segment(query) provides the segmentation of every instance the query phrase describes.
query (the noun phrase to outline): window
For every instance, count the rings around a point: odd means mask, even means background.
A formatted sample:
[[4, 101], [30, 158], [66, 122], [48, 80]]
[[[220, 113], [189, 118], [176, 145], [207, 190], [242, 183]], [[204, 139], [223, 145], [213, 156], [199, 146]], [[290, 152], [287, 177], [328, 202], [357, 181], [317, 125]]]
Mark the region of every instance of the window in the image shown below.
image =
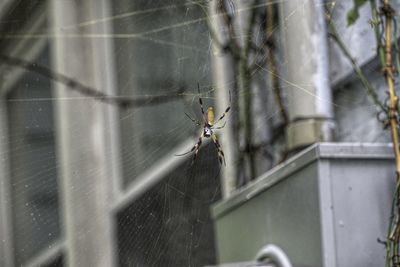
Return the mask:
[[[2, 209], [7, 217], [7, 223], [3, 220], [3, 228], [9, 239], [3, 244], [4, 262], [10, 263], [14, 262], [15, 266], [28, 265], [34, 263], [43, 265], [49, 259], [58, 263], [51, 266], [62, 266], [60, 258], [56, 260], [60, 255], [59, 243], [61, 235], [59, 200], [59, 192], [57, 176], [57, 160], [55, 146], [52, 89], [52, 81], [32, 72], [27, 72], [23, 69], [2, 64], [1, 69], [3, 83], [1, 89], [2, 118], [1, 122], [2, 130], [3, 164], [1, 176], [2, 190]], [[0, 30], [3, 34], [18, 35], [43, 32], [47, 26], [46, 1], [22, 1], [13, 4], [11, 11], [7, 15], [10, 19], [4, 18], [5, 24]], [[4, 40], [1, 44], [3, 53], [28, 61], [35, 62], [44, 66], [50, 67], [50, 54], [49, 41], [44, 37], [34, 39], [12, 38]], [[54, 248], [58, 251], [48, 258], [41, 256]]]
[[124, 1], [113, 1], [114, 46], [116, 59], [116, 76], [120, 95], [136, 97], [175, 94], [181, 90], [185, 91], [182, 98], [161, 104], [144, 106], [122, 111], [120, 115], [123, 176], [123, 189], [122, 196], [115, 206], [117, 233], [118, 257], [120, 266], [201, 266], [216, 263], [212, 220], [209, 212], [211, 204], [220, 198], [219, 166], [214, 144], [204, 142], [194, 165], [190, 166], [191, 157], [181, 158], [174, 155], [185, 152], [193, 146], [195, 142], [191, 135], [197, 138], [200, 130], [185, 116], [185, 112], [200, 119], [201, 115], [198, 101], [197, 83], [200, 87], [206, 107], [213, 104], [210, 67], [211, 49], [210, 38], [206, 23], [206, 7], [190, 1]]
[[[153, 166], [156, 161], [169, 154], [170, 150], [188, 138], [189, 134], [193, 132], [193, 127], [189, 120], [181, 120], [185, 117], [184, 112], [188, 112], [197, 92], [197, 82], [203, 87], [209, 87], [211, 78], [210, 63], [210, 41], [205, 20], [206, 16], [203, 7], [190, 1], [132, 1], [113, 1], [115, 48], [119, 94], [127, 96], [156, 95], [170, 94], [183, 89], [188, 96], [182, 100], [162, 104], [135, 108], [121, 113], [121, 135], [124, 179], [125, 186], [145, 170]], [[197, 103], [193, 106], [198, 109]]]
[[[21, 264], [55, 241], [60, 235], [58, 207], [58, 190], [56, 162], [54, 139], [54, 127], [51, 94], [51, 81], [35, 74], [24, 73], [10, 91], [7, 96], [9, 140], [9, 154], [12, 203], [15, 253], [17, 263]], [[46, 47], [39, 57], [39, 61], [44, 61], [48, 64], [49, 51]]]

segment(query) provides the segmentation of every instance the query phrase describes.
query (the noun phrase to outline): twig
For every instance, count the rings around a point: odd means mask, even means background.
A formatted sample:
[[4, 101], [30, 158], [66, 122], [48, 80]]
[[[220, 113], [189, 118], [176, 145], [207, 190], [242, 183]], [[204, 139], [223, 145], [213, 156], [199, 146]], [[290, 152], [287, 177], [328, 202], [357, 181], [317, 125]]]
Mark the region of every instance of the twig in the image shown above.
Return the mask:
[[398, 38], [398, 34], [397, 36], [398, 30], [397, 22], [394, 18], [393, 21], [394, 31], [393, 29], [394, 37], [394, 45], [395, 55], [396, 69], [396, 73], [399, 74], [400, 72], [400, 64], [399, 51]]
[[392, 46], [391, 41], [392, 30], [391, 29], [392, 24], [393, 14], [391, 14], [392, 9], [389, 3], [389, 0], [385, 0], [381, 9], [387, 11], [384, 11], [385, 21], [385, 66], [384, 73], [386, 81], [388, 87], [389, 101], [389, 116], [391, 131], [391, 133], [396, 162], [396, 176], [398, 180], [400, 177], [400, 159], [399, 140], [397, 124], [397, 111], [398, 99], [394, 88], [393, 67], [392, 63], [391, 46]]
[[33, 72], [65, 85], [71, 90], [75, 91], [99, 101], [109, 104], [117, 105], [122, 108], [136, 108], [144, 106], [154, 105], [177, 100], [184, 97], [184, 91], [183, 89], [163, 95], [145, 96], [136, 97], [116, 96], [109, 95], [97, 90], [97, 89], [87, 86], [72, 78], [60, 73], [58, 73], [44, 66], [17, 58], [5, 55], [0, 55], [0, 64], [4, 64], [21, 68], [31, 72]]
[[228, 44], [230, 48], [232, 53], [237, 60], [240, 60], [241, 55], [240, 50], [241, 52], [241, 48], [237, 41], [234, 27], [232, 18], [229, 14], [226, 6], [226, 2], [223, 0], [217, 0], [217, 13], [221, 15], [225, 23], [225, 25], [228, 29], [229, 35], [229, 39]]
[[241, 55], [240, 52], [240, 50], [238, 46], [233, 45], [231, 41], [232, 37], [229, 37], [225, 44], [219, 39], [218, 35], [214, 29], [212, 25], [209, 16], [207, 20], [206, 19], [207, 26], [209, 30], [211, 37], [212, 41], [215, 43], [218, 48], [225, 52], [227, 51], [231, 53], [234, 58], [234, 59], [239, 60]]
[[255, 158], [254, 151], [251, 149], [252, 145], [253, 134], [252, 115], [251, 104], [252, 106], [251, 82], [251, 78], [249, 66], [248, 67], [251, 48], [253, 33], [254, 24], [256, 20], [257, 10], [256, 6], [259, 0], [253, 0], [252, 7], [248, 25], [248, 31], [245, 35], [246, 39], [244, 43], [244, 46], [241, 59], [239, 63], [239, 76], [241, 83], [241, 88], [243, 92], [243, 112], [244, 122], [245, 144], [245, 150], [247, 155], [249, 167], [250, 177], [250, 181], [256, 177]]
[[381, 14], [384, 18], [385, 26], [385, 61], [384, 74], [388, 88], [387, 89], [389, 97], [389, 117], [388, 117], [395, 158], [396, 172], [396, 186], [395, 195], [393, 201], [396, 205], [396, 209], [392, 211], [390, 228], [389, 232], [386, 265], [390, 265], [389, 261], [391, 260], [394, 267], [400, 266], [399, 260], [400, 258], [399, 253], [400, 231], [399, 218], [400, 210], [399, 195], [400, 173], [400, 157], [398, 125], [398, 99], [394, 87], [394, 83], [392, 59], [392, 45], [391, 41], [392, 35], [392, 24], [395, 13], [388, 0], [384, 0], [380, 9]]
[[382, 23], [379, 19], [376, 5], [375, 0], [370, 0], [371, 18], [371, 25], [372, 25], [374, 29], [375, 37], [377, 44], [377, 53], [379, 56], [380, 61], [382, 66], [386, 65], [385, 64], [384, 49], [382, 42], [381, 33], [379, 29], [379, 24]]
[[[272, 4], [268, 4], [266, 12], [266, 37], [267, 53], [268, 53], [267, 57], [267, 61], [268, 67], [272, 73], [277, 73], [277, 65], [275, 59], [274, 53], [275, 45], [275, 41], [273, 36], [274, 26], [274, 7]], [[279, 109], [282, 119], [284, 125], [288, 125], [288, 116], [284, 106], [283, 101], [281, 94], [281, 88], [277, 76], [270, 74], [270, 78], [275, 99], [278, 105]]]
[[350, 62], [354, 71], [360, 80], [366, 90], [368, 95], [369, 95], [376, 106], [379, 107], [382, 112], [386, 113], [388, 112], [383, 103], [380, 101], [378, 96], [374, 88], [368, 80], [356, 61], [352, 56], [344, 43], [341, 39], [338, 33], [335, 25], [333, 21], [329, 16], [328, 21], [328, 23], [327, 21], [329, 33], [340, 49], [345, 56]]

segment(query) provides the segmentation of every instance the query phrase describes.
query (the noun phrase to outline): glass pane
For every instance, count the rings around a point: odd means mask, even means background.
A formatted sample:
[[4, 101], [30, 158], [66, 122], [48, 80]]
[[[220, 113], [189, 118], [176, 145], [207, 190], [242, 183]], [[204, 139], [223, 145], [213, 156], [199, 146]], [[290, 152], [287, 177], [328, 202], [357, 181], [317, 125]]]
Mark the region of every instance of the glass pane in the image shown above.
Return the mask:
[[195, 130], [190, 121], [185, 117], [184, 112], [191, 112], [190, 108], [198, 108], [197, 102], [193, 103], [194, 96], [197, 92], [197, 82], [205, 92], [210, 85], [210, 42], [205, 20], [205, 8], [191, 1], [179, 1], [175, 0], [161, 1], [152, 1], [142, 0], [138, 1], [122, 0], [113, 2], [113, 12], [116, 17], [114, 21], [115, 49], [119, 94], [129, 96], [177, 94], [180, 89], [185, 90], [187, 98], [161, 104], [143, 107], [138, 107], [122, 112], [121, 117], [121, 128], [123, 165], [125, 185], [164, 156], [168, 155], [169, 151], [187, 138]]
[[162, 181], [126, 208], [120, 211], [117, 216], [118, 228], [117, 227], [119, 262], [121, 267], [136, 266], [172, 267], [179, 266], [199, 266], [212, 265], [216, 263], [216, 257], [214, 243], [214, 230], [210, 210], [210, 206], [220, 199], [220, 192], [219, 175], [220, 169], [217, 158], [209, 156], [215, 152], [214, 144], [210, 143], [201, 150], [194, 166], [189, 169], [187, 162], [172, 172]]
[[[20, 265], [39, 252], [46, 248], [60, 236], [58, 193], [55, 146], [54, 141], [54, 128], [51, 86], [51, 81], [33, 73], [24, 73], [13, 87], [7, 97], [9, 122], [9, 143], [11, 175], [11, 191], [12, 201], [15, 254], [16, 262]], [[49, 67], [49, 51], [47, 47], [39, 58], [38, 63]]]

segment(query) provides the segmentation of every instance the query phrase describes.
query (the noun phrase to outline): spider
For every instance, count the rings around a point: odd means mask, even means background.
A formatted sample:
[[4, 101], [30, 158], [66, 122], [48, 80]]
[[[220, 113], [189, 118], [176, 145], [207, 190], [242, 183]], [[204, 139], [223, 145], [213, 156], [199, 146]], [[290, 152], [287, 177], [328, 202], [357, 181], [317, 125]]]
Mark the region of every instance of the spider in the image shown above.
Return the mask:
[[[191, 150], [185, 153], [176, 155], [177, 156], [182, 156], [194, 152], [191, 164], [193, 164], [197, 156], [199, 150], [202, 143], [203, 138], [211, 138], [218, 152], [218, 156], [219, 162], [222, 166], [222, 162], [226, 166], [225, 160], [224, 153], [221, 147], [213, 130], [225, 128], [226, 120], [223, 125], [219, 127], [214, 126], [221, 121], [226, 115], [230, 109], [230, 104], [225, 110], [225, 111], [219, 118], [215, 123], [214, 120], [214, 109], [210, 106], [207, 110], [206, 114], [204, 111], [202, 99], [199, 95], [199, 102], [201, 110], [202, 115], [203, 123], [199, 121], [192, 118], [186, 113], [185, 114], [192, 122], [199, 126], [203, 124], [203, 129], [198, 141], [191, 149]], [[231, 103], [231, 97], [229, 91], [229, 103]], [[200, 87], [198, 83], [198, 91], [200, 96]]]

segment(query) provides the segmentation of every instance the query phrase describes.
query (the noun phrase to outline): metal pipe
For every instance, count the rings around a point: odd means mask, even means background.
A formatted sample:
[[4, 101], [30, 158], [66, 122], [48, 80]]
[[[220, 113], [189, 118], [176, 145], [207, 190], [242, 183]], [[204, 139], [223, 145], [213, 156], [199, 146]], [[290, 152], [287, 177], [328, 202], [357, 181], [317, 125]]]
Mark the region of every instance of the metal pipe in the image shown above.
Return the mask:
[[289, 124], [287, 130], [287, 141], [289, 150], [303, 147], [319, 141], [329, 141], [333, 140], [334, 123], [333, 106], [329, 80], [328, 64], [329, 64], [327, 47], [326, 28], [324, 17], [323, 3], [322, 0], [303, 0], [301, 1], [285, 1], [280, 5], [281, 15], [281, 27], [284, 38], [286, 77], [281, 79], [287, 86], [288, 90], [289, 118]]
[[[216, 88], [215, 92], [218, 111], [223, 111], [229, 104], [229, 90], [232, 96], [231, 110], [228, 116], [228, 122], [221, 138], [221, 143], [226, 155], [226, 168], [222, 168], [221, 183], [223, 198], [226, 198], [236, 189], [238, 173], [237, 167], [239, 159], [238, 158], [239, 155], [238, 146], [231, 144], [237, 144], [239, 141], [238, 132], [239, 126], [237, 125], [238, 121], [237, 86], [235, 79], [235, 68], [234, 70], [235, 60], [232, 55], [223, 51], [222, 47], [213, 40], [212, 69], [213, 67], [213, 82]], [[214, 38], [218, 38], [218, 41], [224, 44], [228, 41], [224, 33], [225, 31], [222, 17], [217, 12], [218, 1], [210, 1], [208, 10], [209, 14], [209, 26], [216, 36], [211, 36]]]

